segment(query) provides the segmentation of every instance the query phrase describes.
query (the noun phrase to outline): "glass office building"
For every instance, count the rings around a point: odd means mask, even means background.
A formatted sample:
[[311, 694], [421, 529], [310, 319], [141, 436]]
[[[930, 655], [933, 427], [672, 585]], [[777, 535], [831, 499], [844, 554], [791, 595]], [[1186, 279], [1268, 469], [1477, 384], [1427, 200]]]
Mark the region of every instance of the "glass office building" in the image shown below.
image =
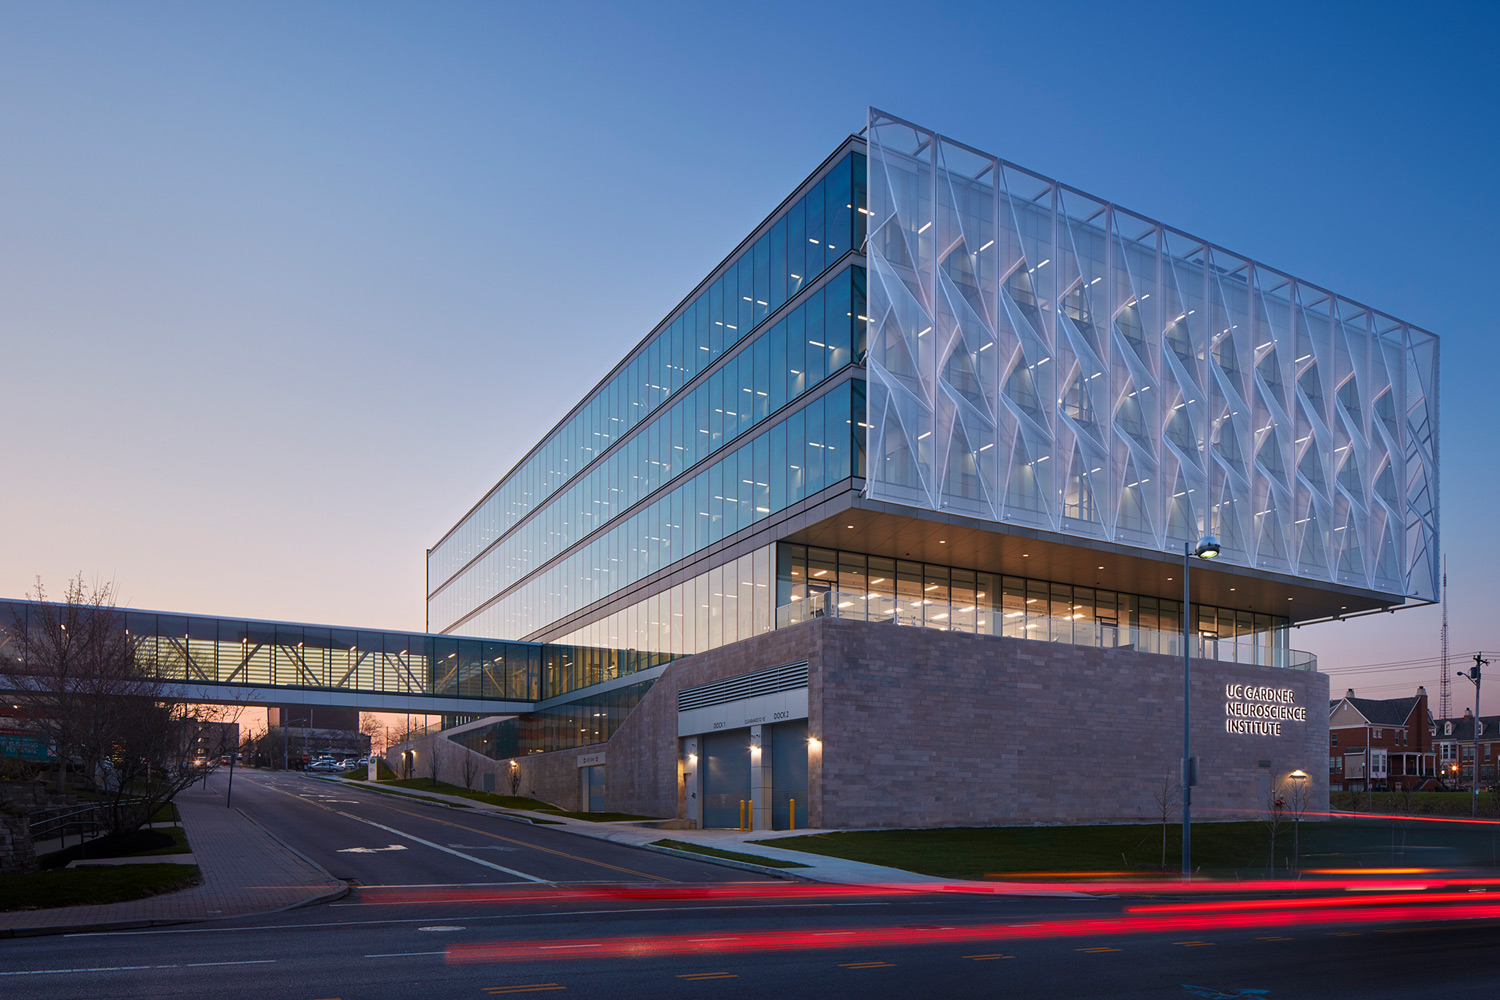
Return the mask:
[[1436, 338], [1425, 331], [873, 109], [867, 130], [845, 141], [428, 553], [428, 628], [441, 633], [692, 655], [820, 614], [1092, 645], [1136, 644], [1182, 632], [1182, 547], [1209, 532], [1222, 538], [1224, 559], [1194, 571], [1189, 620], [1208, 657], [1278, 666], [1308, 665], [1286, 648], [1286, 626], [1434, 599], [1437, 559]]

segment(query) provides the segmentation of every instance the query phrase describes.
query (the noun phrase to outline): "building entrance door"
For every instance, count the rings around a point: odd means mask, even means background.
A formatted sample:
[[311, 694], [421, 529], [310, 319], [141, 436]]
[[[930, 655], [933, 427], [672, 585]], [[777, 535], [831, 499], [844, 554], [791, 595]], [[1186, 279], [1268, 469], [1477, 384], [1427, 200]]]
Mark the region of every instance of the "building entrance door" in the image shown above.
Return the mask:
[[729, 731], [702, 735], [703, 787], [702, 820], [704, 828], [725, 828], [738, 829], [740, 825], [740, 802], [750, 798], [751, 775], [750, 771], [749, 730]]
[[582, 768], [585, 778], [586, 797], [584, 802], [585, 812], [603, 812], [606, 808], [606, 780], [605, 765], [597, 765]]

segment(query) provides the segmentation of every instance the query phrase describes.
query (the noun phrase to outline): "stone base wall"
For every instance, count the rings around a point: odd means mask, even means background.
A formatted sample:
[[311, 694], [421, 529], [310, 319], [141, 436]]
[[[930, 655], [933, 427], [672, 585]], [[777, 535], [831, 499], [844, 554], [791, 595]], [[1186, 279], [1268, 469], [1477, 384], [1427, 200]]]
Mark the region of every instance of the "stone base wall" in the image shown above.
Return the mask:
[[[959, 825], [1148, 822], [1159, 818], [1163, 785], [1176, 802], [1182, 747], [1182, 660], [1157, 654], [835, 620], [809, 623], [823, 632], [812, 695], [810, 731], [821, 738], [820, 794], [813, 797], [812, 823], [833, 828]], [[1327, 811], [1327, 676], [1314, 672], [1194, 660], [1192, 664], [1192, 745], [1201, 766], [1192, 798], [1195, 821], [1264, 817], [1274, 788], [1290, 793], [1289, 773], [1299, 768], [1308, 774], [1303, 793], [1306, 813]], [[1306, 721], [1281, 721], [1279, 736], [1226, 733], [1226, 684], [1291, 691], [1292, 706], [1302, 710]]]
[[0, 810], [0, 875], [31, 874], [39, 870], [28, 819], [25, 815]]
[[[410, 743], [392, 747], [385, 754], [386, 763], [398, 776], [402, 776], [402, 752], [414, 751], [416, 755], [411, 777], [426, 778], [432, 775], [430, 764], [435, 753], [437, 759], [437, 780], [465, 788], [464, 761], [471, 762], [470, 786], [476, 790], [483, 790], [485, 773], [494, 774], [495, 794], [512, 795], [512, 770], [509, 759], [495, 760], [437, 734], [428, 734]], [[520, 781], [515, 794], [540, 800], [570, 811], [580, 810], [581, 789], [576, 758], [582, 754], [599, 752], [604, 747], [596, 746], [518, 757], [515, 772], [520, 775]]]
[[[1164, 784], [1176, 819], [1182, 736], [1182, 660], [1155, 654], [824, 618], [819, 618], [671, 663], [606, 745], [521, 757], [522, 792], [570, 809], [581, 809], [577, 757], [604, 751], [608, 810], [664, 817], [687, 816], [677, 731], [677, 696], [680, 689], [805, 660], [809, 665], [809, 778], [806, 822], [816, 828], [1159, 822]], [[1305, 815], [1327, 811], [1327, 676], [1314, 672], [1194, 660], [1192, 666], [1192, 750], [1200, 760], [1200, 783], [1192, 792], [1195, 821], [1264, 817], [1275, 789], [1290, 795], [1289, 772], [1303, 769]], [[1233, 684], [1291, 692], [1291, 706], [1304, 711], [1305, 721], [1280, 721], [1281, 735], [1226, 732], [1226, 687]], [[508, 774], [509, 762], [487, 762]], [[508, 776], [496, 780], [508, 792]]]

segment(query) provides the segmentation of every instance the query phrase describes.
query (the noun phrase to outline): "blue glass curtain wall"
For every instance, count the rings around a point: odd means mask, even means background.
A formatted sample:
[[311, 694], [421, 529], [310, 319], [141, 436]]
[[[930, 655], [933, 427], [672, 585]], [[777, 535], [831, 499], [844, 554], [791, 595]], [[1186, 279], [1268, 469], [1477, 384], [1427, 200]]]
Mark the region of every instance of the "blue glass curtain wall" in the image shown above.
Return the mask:
[[[142, 670], [165, 681], [189, 683], [531, 701], [554, 696], [664, 663], [673, 657], [637, 649], [602, 650], [571, 646], [184, 616], [117, 609], [118, 622], [133, 641]], [[48, 620], [35, 602], [0, 602], [0, 655], [11, 655], [10, 631], [14, 624]]]
[[775, 622], [775, 591], [773, 575], [773, 546], [768, 546], [727, 562], [584, 626], [558, 639], [560, 643], [589, 645], [602, 640], [611, 644], [671, 651], [675, 655], [687, 655], [739, 641], [770, 630]]
[[499, 485], [429, 553], [429, 585], [434, 589], [446, 581], [715, 360], [754, 327], [865, 239], [865, 158], [861, 153], [851, 153], [840, 161], [801, 198], [787, 208], [764, 235], [727, 266], [720, 278], [656, 329], [632, 360], [592, 394], [585, 406], [547, 437], [541, 448], [503, 478]]
[[641, 430], [495, 545], [429, 598], [428, 627], [442, 631], [514, 582], [600, 528], [708, 456], [736, 440], [792, 400], [812, 391], [860, 354], [864, 329], [865, 271], [852, 266], [812, 293], [803, 303], [755, 338], [702, 382], [656, 414]]
[[[643, 681], [608, 692], [581, 698], [573, 702], [456, 734], [452, 738], [454, 742], [497, 760], [518, 758], [530, 754], [604, 743], [608, 740], [649, 689], [654, 681]], [[526, 774], [522, 772], [519, 793], [526, 794]]]
[[864, 473], [864, 382], [853, 380], [837, 385], [618, 524], [606, 530], [560, 562], [539, 573], [457, 626], [468, 634], [528, 635], [834, 484]]

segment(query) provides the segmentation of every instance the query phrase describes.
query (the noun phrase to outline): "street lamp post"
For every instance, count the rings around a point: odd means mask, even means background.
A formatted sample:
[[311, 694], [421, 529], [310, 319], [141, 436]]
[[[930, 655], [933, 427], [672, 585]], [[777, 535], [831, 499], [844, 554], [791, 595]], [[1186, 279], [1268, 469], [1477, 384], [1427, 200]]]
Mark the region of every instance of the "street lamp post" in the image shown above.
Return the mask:
[[1216, 538], [1209, 535], [1202, 538], [1194, 550], [1189, 542], [1184, 542], [1184, 598], [1182, 608], [1183, 634], [1183, 758], [1181, 767], [1182, 809], [1182, 874], [1185, 880], [1191, 878], [1191, 788], [1197, 778], [1191, 751], [1190, 720], [1190, 590], [1189, 583], [1191, 563], [1190, 557], [1194, 555], [1203, 559], [1213, 559], [1219, 555], [1220, 545]]
[[1475, 664], [1468, 672], [1458, 671], [1458, 676], [1469, 678], [1475, 687], [1475, 703], [1473, 733], [1473, 774], [1472, 797], [1472, 817], [1477, 820], [1478, 812], [1478, 795], [1480, 776], [1479, 751], [1480, 699], [1481, 667], [1490, 663], [1477, 653], [1473, 657]]

